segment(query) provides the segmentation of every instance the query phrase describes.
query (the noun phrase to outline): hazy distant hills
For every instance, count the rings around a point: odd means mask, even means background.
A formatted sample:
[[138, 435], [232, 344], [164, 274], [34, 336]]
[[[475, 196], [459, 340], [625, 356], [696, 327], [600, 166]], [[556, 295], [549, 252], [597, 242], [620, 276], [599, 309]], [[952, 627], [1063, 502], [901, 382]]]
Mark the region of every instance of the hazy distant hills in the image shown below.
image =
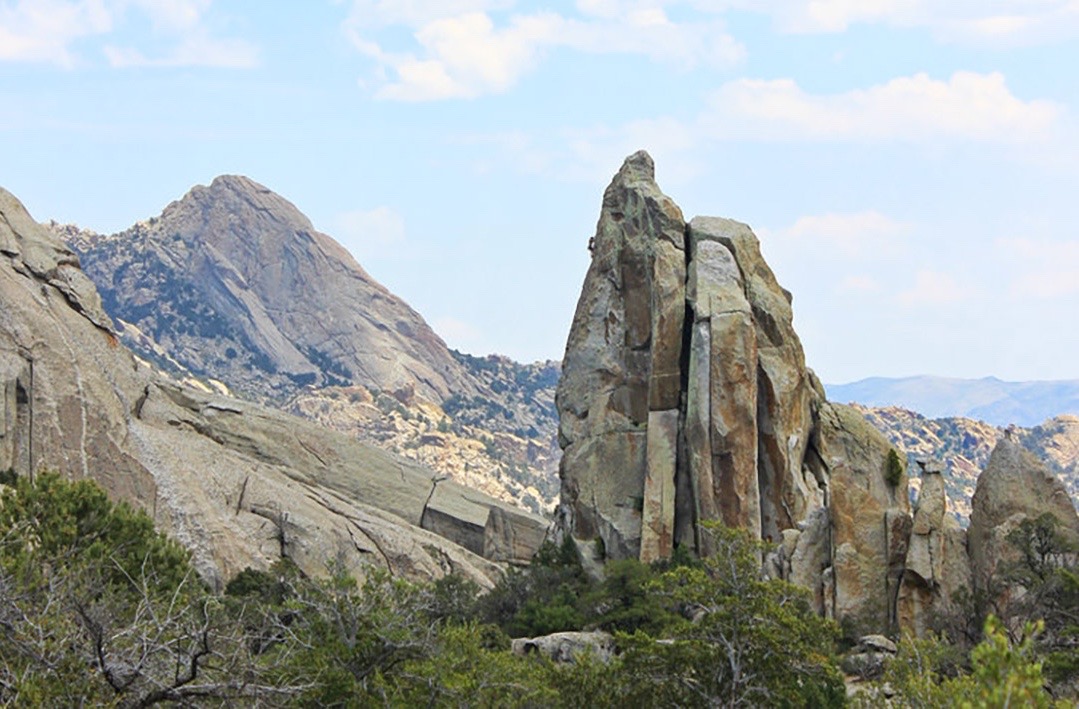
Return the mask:
[[896, 406], [918, 412], [928, 418], [963, 417], [980, 420], [999, 426], [1011, 424], [1027, 427], [1035, 426], [1055, 416], [1063, 414], [1079, 414], [1079, 380], [1010, 382], [991, 377], [979, 379], [964, 379], [927, 376], [900, 378], [873, 377], [851, 383], [826, 385], [829, 400], [841, 402], [854, 402], [873, 407]]

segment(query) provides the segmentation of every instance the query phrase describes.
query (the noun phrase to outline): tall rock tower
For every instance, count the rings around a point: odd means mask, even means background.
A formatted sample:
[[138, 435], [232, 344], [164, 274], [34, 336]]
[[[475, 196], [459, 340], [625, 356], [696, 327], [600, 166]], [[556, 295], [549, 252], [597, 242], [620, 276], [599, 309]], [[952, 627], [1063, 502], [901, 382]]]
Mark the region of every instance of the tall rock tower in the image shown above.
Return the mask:
[[889, 443], [853, 410], [828, 403], [819, 382], [805, 365], [804, 352], [794, 329], [790, 294], [780, 287], [761, 254], [757, 238], [746, 225], [726, 219], [697, 217], [687, 224], [678, 206], [657, 187], [650, 155], [640, 151], [627, 159], [605, 192], [588, 271], [569, 336], [557, 398], [562, 448], [560, 526], [586, 553], [602, 559], [636, 558], [648, 562], [668, 557], [677, 544], [706, 555], [707, 536], [700, 534], [700, 524], [714, 519], [779, 545], [769, 563], [776, 573], [812, 589], [821, 612], [861, 617], [878, 630], [896, 623], [896, 603], [912, 521], [905, 473], [896, 481], [885, 474]]

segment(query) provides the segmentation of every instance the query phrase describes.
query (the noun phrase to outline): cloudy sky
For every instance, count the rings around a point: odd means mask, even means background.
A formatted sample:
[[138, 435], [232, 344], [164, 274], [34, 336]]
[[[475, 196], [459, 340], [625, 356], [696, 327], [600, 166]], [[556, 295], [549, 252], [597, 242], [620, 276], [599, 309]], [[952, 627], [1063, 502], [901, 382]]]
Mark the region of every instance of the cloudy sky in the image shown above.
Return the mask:
[[1079, 2], [1072, 0], [590, 0], [538, 3], [505, 0], [311, 0], [301, 3], [210, 0], [0, 0], [0, 183], [21, 198], [38, 220], [57, 219], [110, 233], [158, 213], [170, 201], [221, 173], [244, 173], [293, 201], [320, 228], [345, 244], [370, 273], [419, 309], [451, 345], [477, 354], [501, 352], [522, 360], [560, 358], [585, 269], [602, 190], [626, 154], [644, 147], [655, 157], [660, 185], [687, 213], [733, 217], [754, 227], [781, 282], [794, 293], [796, 321], [810, 363], [827, 382], [915, 374], [1016, 379], [1079, 378], [1079, 122]]

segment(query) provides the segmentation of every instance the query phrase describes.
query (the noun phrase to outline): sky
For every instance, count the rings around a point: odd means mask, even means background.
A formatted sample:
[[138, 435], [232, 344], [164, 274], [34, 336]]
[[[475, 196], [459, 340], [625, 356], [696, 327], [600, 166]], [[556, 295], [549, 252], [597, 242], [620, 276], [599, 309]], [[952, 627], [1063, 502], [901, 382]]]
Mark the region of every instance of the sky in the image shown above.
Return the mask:
[[304, 2], [201, 0], [0, 0], [0, 184], [20, 198], [39, 222], [54, 219], [111, 234], [159, 213], [167, 203], [220, 174], [244, 174], [291, 200], [317, 227], [343, 243], [370, 274], [415, 307], [451, 346], [474, 354], [501, 353], [522, 361], [560, 359], [584, 275], [603, 190], [627, 154], [646, 148], [656, 160], [658, 182], [687, 215], [726, 216], [752, 225], [781, 284], [794, 293], [795, 324], [810, 364], [827, 383], [919, 374], [1016, 379], [1079, 379], [1079, 122], [1079, 0], [586, 0], [540, 3], [505, 0], [308, 0]]

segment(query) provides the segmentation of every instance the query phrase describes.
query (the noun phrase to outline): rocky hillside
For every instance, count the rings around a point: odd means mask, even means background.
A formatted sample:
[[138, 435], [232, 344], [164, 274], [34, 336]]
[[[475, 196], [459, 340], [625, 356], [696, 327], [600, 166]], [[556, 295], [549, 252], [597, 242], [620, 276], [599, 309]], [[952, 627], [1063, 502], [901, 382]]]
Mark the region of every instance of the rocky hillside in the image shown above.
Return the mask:
[[[906, 453], [912, 462], [919, 458], [937, 459], [945, 463], [944, 476], [950, 512], [965, 526], [969, 520], [972, 498], [979, 475], [988, 463], [990, 455], [999, 441], [1005, 437], [1006, 429], [977, 420], [961, 417], [929, 418], [908, 410], [896, 407], [867, 407], [855, 404], [856, 408], [899, 449]], [[1075, 499], [1079, 501], [1079, 416], [1064, 415], [1052, 418], [1039, 425], [1029, 428], [1011, 427], [1016, 441], [1046, 463]], [[917, 489], [918, 480], [914, 479], [911, 486]]]
[[79, 256], [86, 272], [98, 286], [107, 312], [160, 346], [170, 357], [195, 375], [217, 378], [242, 394], [281, 400], [306, 385], [354, 383], [393, 390], [410, 387], [429, 398], [441, 400], [456, 392], [476, 394], [474, 381], [420, 316], [368, 275], [337, 242], [315, 230], [294, 205], [254, 181], [238, 176], [221, 176], [207, 187], [197, 186], [157, 217], [117, 234], [106, 236], [69, 231], [69, 245]]
[[192, 551], [194, 563], [206, 580], [217, 587], [247, 566], [264, 569], [286, 556], [311, 576], [325, 573], [330, 563], [340, 564], [360, 577], [376, 566], [399, 576], [431, 579], [454, 571], [487, 586], [500, 574], [498, 563], [528, 561], [545, 536], [547, 521], [448, 480], [429, 469], [303, 419], [243, 401], [177, 385], [144, 366], [118, 340], [93, 284], [80, 268], [75, 254], [33, 220], [13, 195], [0, 189], [0, 420], [0, 471], [26, 476], [51, 468], [71, 478], [94, 478], [113, 496], [145, 509], [159, 525]]
[[973, 592], [988, 594], [996, 563], [1009, 553], [1006, 529], [1050, 511], [1067, 531], [1079, 534], [1079, 518], [1065, 488], [1009, 435], [998, 442], [973, 495], [971, 535], [946, 513], [945, 486], [937, 460], [919, 464], [920, 494], [912, 497], [906, 461], [858, 409], [830, 402], [807, 364], [793, 321], [791, 295], [778, 284], [749, 226], [727, 219], [700, 216], [687, 221], [678, 206], [655, 184], [653, 159], [641, 151], [627, 158], [604, 194], [588, 270], [572, 324], [556, 398], [562, 455], [559, 529], [591, 563], [632, 557], [648, 562], [672, 557], [677, 547], [705, 556], [719, 543], [708, 522], [721, 522], [779, 546], [763, 560], [766, 572], [809, 589], [816, 609], [852, 628], [881, 632], [923, 632], [935, 617], [969, 615], [959, 604]]
[[520, 365], [499, 357], [473, 357], [450, 351], [418, 313], [376, 281], [332, 238], [314, 230], [309, 220], [290, 202], [246, 177], [222, 176], [167, 206], [162, 214], [114, 235], [101, 235], [69, 225], [49, 225], [76, 253], [101, 294], [105, 311], [113, 318], [121, 340], [140, 357], [178, 380], [238, 395], [299, 414], [428, 465], [458, 481], [484, 489], [499, 498], [540, 512], [552, 509], [557, 497], [554, 392], [559, 369], [554, 362]]
[[482, 396], [453, 395], [441, 404], [420, 398], [410, 390], [387, 392], [359, 386], [312, 388], [297, 393], [285, 405], [286, 410], [311, 419], [336, 430], [356, 436], [437, 470], [458, 482], [535, 512], [550, 513], [558, 497], [557, 469], [560, 453], [554, 435], [553, 392], [560, 370], [555, 362], [521, 365], [501, 357], [476, 358], [454, 352], [480, 380], [498, 394], [499, 400]]
[[1060, 414], [1079, 414], [1079, 381], [1042, 381], [1008, 382], [991, 376], [975, 380], [928, 376], [902, 378], [874, 377], [847, 384], [827, 386], [828, 395], [837, 401], [858, 403], [877, 407], [896, 406], [920, 412], [930, 418], [961, 417], [982, 420], [1001, 426], [1012, 424], [1031, 427]]

